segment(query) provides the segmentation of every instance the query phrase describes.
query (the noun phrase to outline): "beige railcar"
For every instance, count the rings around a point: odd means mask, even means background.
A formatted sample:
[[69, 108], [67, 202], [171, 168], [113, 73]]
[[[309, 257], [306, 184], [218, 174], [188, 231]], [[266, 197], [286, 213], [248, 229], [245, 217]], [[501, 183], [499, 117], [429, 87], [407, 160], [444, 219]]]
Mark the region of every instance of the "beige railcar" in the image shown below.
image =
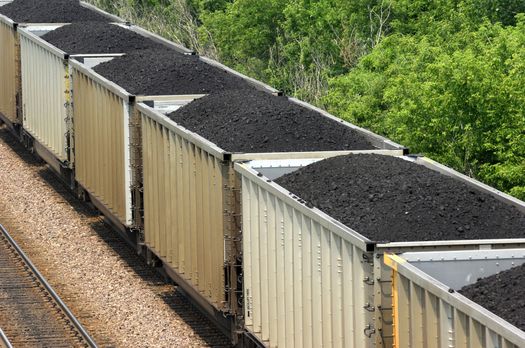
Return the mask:
[[[142, 141], [142, 173], [144, 185], [144, 228], [146, 245], [169, 266], [177, 276], [183, 279], [204, 297], [215, 308], [238, 318], [243, 317], [242, 308], [242, 283], [241, 279], [242, 241], [246, 238], [245, 227], [241, 227], [241, 211], [245, 196], [241, 194], [241, 176], [232, 169], [236, 160], [250, 160], [255, 161], [288, 159], [301, 162], [354, 152], [379, 153], [402, 156], [406, 149], [388, 140], [337, 119], [346, 126], [353, 128], [370, 139], [378, 148], [377, 150], [288, 153], [231, 153], [222, 149], [198, 135], [189, 131], [142, 103], [137, 103], [136, 110], [141, 121]], [[294, 167], [287, 166], [278, 170], [289, 171]], [[314, 107], [292, 100], [319, 111]], [[325, 117], [334, 117], [325, 113]]]
[[7, 17], [0, 15], [0, 106], [0, 116], [4, 122], [12, 126], [21, 123], [18, 111], [18, 104], [17, 104], [21, 89], [20, 80], [20, 49], [19, 36], [16, 30], [17, 24]]
[[[406, 255], [385, 254], [384, 259], [386, 265], [392, 269], [392, 295], [394, 348], [407, 347], [427, 347], [431, 348], [448, 347], [463, 347], [512, 348], [525, 347], [525, 332], [515, 327], [506, 321], [454, 291], [446, 284], [437, 280], [405, 260]], [[479, 263], [485, 266], [490, 263], [494, 264], [504, 261], [507, 253], [509, 264], [512, 259], [512, 267], [525, 262], [525, 249], [511, 249], [504, 252], [500, 251], [487, 251], [477, 257], [472, 258], [472, 252], [468, 255], [463, 252], [446, 252], [443, 257], [454, 254], [454, 260], [449, 260], [440, 264], [441, 269], [453, 273], [459, 267], [465, 275], [480, 268]], [[492, 272], [486, 272], [485, 276], [489, 276]]]
[[[436, 276], [443, 265], [437, 262], [443, 253], [488, 250], [505, 250], [525, 247], [525, 239], [505, 239], [380, 243], [368, 239], [315, 208], [308, 208], [300, 198], [271, 181], [272, 169], [266, 169], [265, 177], [251, 167], [252, 163], [235, 163], [234, 169], [241, 183], [244, 298], [244, 314], [247, 329], [264, 344], [270, 347], [287, 347], [291, 346], [316, 347], [392, 347], [394, 335], [392, 316], [392, 290], [390, 269], [383, 261], [383, 254], [389, 252], [405, 252], [412, 261], [425, 259], [429, 261], [423, 267]], [[404, 158], [452, 177], [489, 194], [525, 213], [525, 203], [424, 157], [419, 156], [411, 157]], [[452, 279], [462, 279], [462, 273], [447, 276]], [[399, 316], [399, 321], [403, 324], [405, 316]], [[472, 273], [472, 279], [477, 279], [476, 273]], [[462, 272], [462, 267], [457, 267], [458, 272]]]

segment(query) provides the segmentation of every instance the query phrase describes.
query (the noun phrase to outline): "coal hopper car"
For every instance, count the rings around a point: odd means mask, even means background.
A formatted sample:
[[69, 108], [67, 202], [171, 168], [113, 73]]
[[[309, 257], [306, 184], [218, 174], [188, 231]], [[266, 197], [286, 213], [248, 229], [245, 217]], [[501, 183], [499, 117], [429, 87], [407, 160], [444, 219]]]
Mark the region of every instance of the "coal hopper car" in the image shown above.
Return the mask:
[[[103, 16], [104, 21], [150, 41], [154, 48], [138, 52], [73, 52], [45, 41], [44, 34], [68, 28], [65, 23], [21, 23], [0, 14], [0, 120], [26, 146], [35, 152], [83, 199], [90, 202], [105, 215], [107, 221], [155, 267], [169, 276], [238, 346], [299, 347], [525, 347], [525, 331], [457, 292], [481, 278], [519, 268], [525, 261], [525, 203], [463, 175], [424, 156], [410, 154], [408, 149], [390, 140], [339, 119], [307, 103], [283, 95], [275, 89], [85, 3], [73, 3]], [[476, 224], [456, 226], [452, 235], [431, 235], [422, 218], [413, 217], [408, 209], [395, 215], [398, 209], [438, 201], [427, 187], [409, 199], [384, 208], [386, 185], [392, 185], [391, 173], [379, 173], [370, 182], [353, 170], [357, 165], [342, 165], [342, 160], [390, 162], [397, 176], [414, 175], [412, 187], [397, 185], [408, 194], [418, 189], [415, 183], [429, 176], [460, 187], [465, 198], [481, 197], [478, 203], [489, 202], [515, 219], [508, 231], [480, 237], [470, 236]], [[141, 60], [151, 51], [171, 58], [158, 61], [163, 80], [141, 90], [135, 88], [135, 72], [148, 69]], [[394, 236], [373, 234], [357, 220], [373, 225], [386, 224], [401, 231]], [[459, 209], [460, 202], [436, 203], [437, 211], [430, 211], [429, 221], [441, 221], [440, 211]], [[122, 61], [137, 67], [108, 75], [105, 67], [118, 65]], [[329, 203], [322, 201], [322, 191], [342, 194]], [[201, 71], [203, 76], [183, 77], [192, 69]], [[349, 220], [338, 208], [350, 207]], [[201, 78], [204, 88], [195, 88], [195, 81]], [[341, 183], [331, 179], [347, 174]], [[151, 81], [160, 76], [148, 72]], [[414, 196], [426, 198], [420, 204]], [[321, 175], [330, 172], [330, 181]]]

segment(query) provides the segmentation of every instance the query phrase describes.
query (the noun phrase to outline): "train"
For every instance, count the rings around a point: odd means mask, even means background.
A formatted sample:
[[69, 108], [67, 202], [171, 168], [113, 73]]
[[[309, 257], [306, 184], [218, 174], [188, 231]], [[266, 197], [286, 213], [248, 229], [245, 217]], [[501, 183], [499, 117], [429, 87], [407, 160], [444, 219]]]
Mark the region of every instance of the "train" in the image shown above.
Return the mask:
[[[525, 347], [525, 332], [452, 290], [474, 282], [479, 277], [525, 264], [525, 238], [434, 241], [386, 242], [371, 240], [304, 201], [276, 183], [275, 179], [323, 159], [350, 154], [376, 154], [399, 157], [452, 178], [489, 195], [525, 214], [525, 203], [421, 155], [411, 154], [406, 147], [335, 117], [325, 111], [291, 97], [259, 81], [247, 77], [213, 60], [198, 56], [194, 58], [241, 79], [258, 90], [286, 100], [356, 132], [370, 143], [374, 149], [295, 152], [231, 152], [166, 117], [167, 113], [203, 98], [203, 94], [153, 95], [135, 95], [97, 73], [92, 68], [123, 54], [69, 54], [41, 39], [42, 35], [64, 25], [60, 23], [18, 23], [0, 14], [0, 119], [18, 140], [45, 161], [78, 196], [98, 209], [106, 219], [146, 260], [176, 282], [184, 293], [240, 347]], [[81, 1], [82, 6], [105, 16], [114, 23], [185, 55], [196, 53]]]

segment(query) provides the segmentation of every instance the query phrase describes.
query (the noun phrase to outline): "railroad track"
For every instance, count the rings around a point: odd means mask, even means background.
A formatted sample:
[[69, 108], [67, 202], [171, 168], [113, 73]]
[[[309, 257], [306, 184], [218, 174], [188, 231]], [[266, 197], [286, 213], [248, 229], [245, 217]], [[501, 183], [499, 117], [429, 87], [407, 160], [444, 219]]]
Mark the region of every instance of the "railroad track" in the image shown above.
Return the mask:
[[[0, 339], [0, 347], [11, 345], [15, 347], [98, 347], [35, 267], [1, 224], [0, 225], [0, 327], [2, 331]], [[10, 343], [2, 343], [4, 336]]]
[[1, 328], [0, 329], [0, 348], [13, 348], [13, 347], [10, 342]]

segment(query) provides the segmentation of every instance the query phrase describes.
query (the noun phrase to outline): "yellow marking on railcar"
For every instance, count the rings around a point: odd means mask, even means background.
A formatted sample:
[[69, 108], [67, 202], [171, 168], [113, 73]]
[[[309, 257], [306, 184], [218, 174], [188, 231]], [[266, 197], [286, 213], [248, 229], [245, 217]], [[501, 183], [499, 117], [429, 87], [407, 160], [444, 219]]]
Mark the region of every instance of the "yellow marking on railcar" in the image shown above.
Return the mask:
[[70, 95], [69, 88], [70, 84], [69, 81], [70, 77], [69, 72], [69, 66], [67, 62], [65, 62], [65, 82], [66, 92], [65, 90], [66, 96], [66, 100], [69, 104], [70, 99]]
[[398, 278], [397, 265], [401, 263], [407, 262], [400, 257], [394, 254], [384, 253], [384, 263], [392, 269], [392, 276], [391, 274], [392, 281], [391, 286], [392, 284], [392, 314], [393, 320], [392, 324], [393, 330], [393, 337], [394, 341], [393, 344], [393, 348], [400, 348], [399, 335], [399, 322], [398, 303], [399, 299], [398, 294], [398, 287], [397, 276]]

